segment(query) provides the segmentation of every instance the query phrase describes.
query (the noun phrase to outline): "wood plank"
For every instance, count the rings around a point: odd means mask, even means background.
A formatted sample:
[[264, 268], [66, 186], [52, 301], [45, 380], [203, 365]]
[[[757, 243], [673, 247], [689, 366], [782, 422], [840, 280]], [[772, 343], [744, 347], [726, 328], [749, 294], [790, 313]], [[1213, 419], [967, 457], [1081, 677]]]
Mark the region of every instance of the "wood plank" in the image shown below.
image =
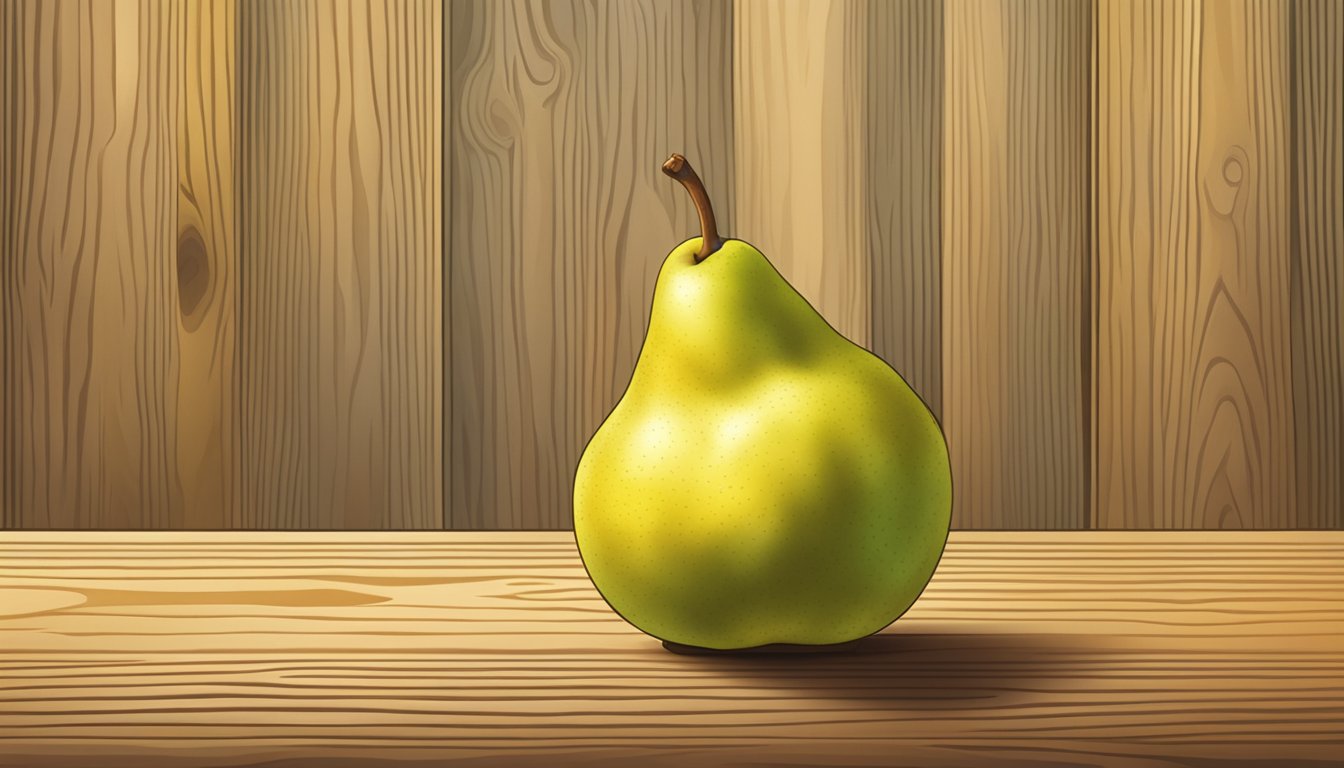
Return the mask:
[[0, 766], [417, 765], [693, 764], [1006, 765], [1057, 763], [1098, 765], [1329, 762], [1344, 748], [1344, 532], [966, 532], [956, 531], [927, 593], [903, 619], [848, 653], [801, 656], [679, 656], [623, 623], [591, 588], [569, 533], [250, 533], [0, 532]]
[[441, 199], [442, 209], [440, 213], [441, 241], [443, 248], [441, 276], [441, 300], [443, 304], [441, 315], [444, 371], [442, 375], [441, 412], [440, 426], [442, 501], [439, 529], [452, 528], [453, 473], [452, 426], [452, 383], [451, 328], [452, 311], [451, 270], [452, 217], [453, 193], [452, 153], [453, 145], [449, 131], [454, 122], [452, 110], [458, 103], [453, 91], [452, 64], [451, 10], [446, 9], [441, 12], [441, 85], [443, 90], [440, 147], [442, 165], [441, 174]]
[[859, 170], [866, 181], [872, 350], [895, 367], [938, 416], [942, 399], [941, 290], [941, 209], [943, 150], [944, 29], [942, 0], [909, 0], [901, 3], [875, 2], [868, 7], [865, 166]]
[[10, 328], [13, 323], [9, 301], [12, 240], [12, 206], [11, 179], [16, 177], [18, 158], [12, 157], [11, 146], [20, 131], [17, 120], [9, 116], [17, 114], [17, 87], [12, 75], [18, 70], [17, 59], [18, 46], [10, 42], [17, 39], [17, 3], [0, 4], [0, 39], [4, 44], [0, 51], [0, 119], [0, 296], [6, 299], [0, 310], [0, 528], [16, 528], [19, 524], [19, 510], [12, 502], [11, 489], [15, 482], [11, 447], [9, 362]]
[[956, 499], [952, 525], [961, 528], [1072, 528], [1088, 526], [1088, 337], [1090, 138], [1092, 7], [1089, 3], [1057, 3], [1044, 0], [948, 0], [944, 8], [946, 29], [944, 177], [942, 187], [943, 424], [950, 444]]
[[441, 213], [442, 4], [428, 0], [387, 3], [365, 0], [284, 3], [244, 0], [238, 4], [238, 200], [241, 303], [237, 320], [240, 412], [240, 526], [277, 528], [432, 528], [442, 525], [441, 402], [443, 398]]
[[178, 284], [173, 258], [177, 237], [177, 134], [180, 7], [175, 3], [49, 1], [5, 2], [4, 51], [4, 209], [0, 213], [0, 306], [2, 310], [3, 441], [0, 519], [4, 526], [57, 527], [166, 527], [186, 522], [178, 433], [181, 412]]
[[234, 0], [188, 0], [183, 5], [181, 52], [183, 67], [179, 81], [177, 136], [179, 188], [175, 276], [177, 281], [179, 370], [176, 382], [179, 412], [176, 427], [177, 458], [182, 496], [188, 501], [174, 527], [223, 528], [235, 523], [236, 460], [235, 405], [235, 316], [238, 270], [236, 263], [233, 135], [236, 7]]
[[787, 280], [842, 334], [865, 347], [871, 343], [868, 171], [866, 152], [869, 64], [869, 4], [860, 0], [784, 3], [767, 0], [735, 0], [732, 45], [734, 137], [736, 168], [735, 225], [726, 232], [759, 248]]
[[1098, 527], [1219, 528], [1287, 527], [1297, 523], [1290, 302], [1289, 132], [1288, 9], [1287, 2], [1124, 2], [1104, 0], [1099, 5], [1097, 126], [1096, 509]]
[[731, 8], [711, 2], [548, 2], [476, 0], [451, 4], [452, 187], [450, 267], [451, 475], [450, 523], [453, 528], [559, 528], [571, 525], [572, 476], [585, 443], [622, 394], [643, 340], [654, 279], [665, 254], [699, 228], [685, 193], [659, 172], [660, 164], [672, 150], [690, 156], [710, 188], [725, 232], [734, 232], [731, 84]]
[[1296, 0], [1291, 52], [1294, 71], [1292, 103], [1293, 242], [1292, 317], [1293, 402], [1296, 442], [1298, 513], [1289, 523], [1303, 527], [1344, 528], [1344, 428], [1344, 95], [1344, 5], [1334, 0]]

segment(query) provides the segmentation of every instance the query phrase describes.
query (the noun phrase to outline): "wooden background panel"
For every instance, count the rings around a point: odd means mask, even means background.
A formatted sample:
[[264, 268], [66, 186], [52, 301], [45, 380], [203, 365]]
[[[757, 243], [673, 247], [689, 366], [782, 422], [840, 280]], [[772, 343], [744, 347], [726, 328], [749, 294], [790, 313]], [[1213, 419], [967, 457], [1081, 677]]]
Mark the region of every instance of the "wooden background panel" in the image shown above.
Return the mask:
[[945, 6], [945, 122], [942, 209], [943, 422], [951, 452], [956, 499], [952, 525], [962, 528], [1074, 528], [1087, 526], [1088, 476], [1087, 346], [1088, 304], [1092, 5], [1041, 0], [949, 0]]
[[1098, 528], [1281, 527], [1296, 523], [1291, 363], [1288, 100], [1288, 4], [1284, 2], [1104, 2], [1100, 4], [1098, 61], [1096, 403], [1096, 511]]
[[859, 170], [866, 183], [872, 350], [895, 367], [937, 415], [942, 411], [941, 304], [941, 221], [944, 60], [943, 0], [911, 0], [897, 3], [880, 1], [870, 4], [867, 31], [866, 161]]
[[457, 105], [453, 89], [452, 67], [453, 63], [451, 26], [452, 14], [451, 4], [441, 11], [441, 80], [443, 92], [441, 122], [442, 136], [440, 152], [441, 168], [440, 219], [441, 243], [444, 249], [441, 255], [441, 309], [440, 329], [443, 346], [443, 372], [440, 411], [440, 443], [442, 511], [442, 528], [453, 528], [453, 478], [454, 454], [452, 448], [452, 357], [450, 352], [452, 307], [451, 302], [451, 261], [450, 250], [452, 242], [452, 152], [454, 143], [448, 133], [456, 124], [453, 111]]
[[238, 202], [241, 300], [236, 324], [239, 351], [240, 525], [251, 527], [371, 528], [437, 528], [443, 524], [441, 405], [443, 399], [441, 229], [434, 220], [441, 210], [441, 4], [432, 0], [386, 3], [375, 0], [284, 3], [244, 0], [238, 4]]
[[686, 193], [660, 173], [660, 163], [672, 150], [686, 153], [705, 179], [725, 233], [737, 233], [732, 199], [731, 8], [727, 3], [461, 1], [451, 5], [452, 105], [451, 245], [449, 250], [452, 491], [449, 527], [559, 528], [571, 525], [572, 476], [583, 446], [623, 392], [644, 336], [653, 282], [665, 254], [699, 229]]
[[94, 1], [4, 2], [4, 167], [5, 207], [0, 213], [0, 304], [3, 314], [3, 479], [0, 492], [5, 527], [173, 527], [187, 520], [178, 443], [180, 331], [174, 258], [177, 235], [177, 134], [180, 4]]
[[1293, 403], [1295, 417], [1298, 515], [1283, 523], [1307, 527], [1344, 527], [1344, 398], [1344, 43], [1344, 4], [1334, 0], [1296, 0], [1292, 41], [1293, 91], [1293, 218], [1294, 258], [1291, 301], [1292, 313]]
[[779, 271], [839, 332], [867, 347], [871, 337], [868, 244], [866, 138], [869, 4], [863, 0], [785, 3], [768, 0], [736, 0], [733, 21], [733, 94], [736, 173], [736, 228], [727, 232], [758, 247]]
[[183, 518], [173, 527], [222, 528], [236, 524], [235, 342], [236, 281], [234, 151], [235, 0], [185, 0], [183, 7], [177, 134], [179, 192], [175, 273], [178, 303], [179, 374], [177, 380], [178, 419], [176, 423], [177, 459], [184, 503]]
[[666, 250], [698, 229], [689, 201], [656, 167], [670, 150], [686, 152], [705, 177], [726, 233], [754, 242], [839, 329], [891, 361], [942, 417], [954, 458], [958, 527], [1344, 527], [1344, 125], [1344, 7], [1330, 0], [1127, 2], [976, 0], [644, 3], [323, 0], [17, 1], [0, 7], [0, 527], [568, 527], [571, 478], [583, 444], [622, 393], [643, 338], [654, 277]]
[[0, 298], [5, 300], [0, 306], [0, 528], [14, 528], [22, 525], [18, 508], [14, 506], [11, 493], [14, 481], [11, 457], [10, 400], [10, 328], [13, 323], [9, 285], [15, 248], [12, 238], [12, 205], [11, 180], [16, 176], [18, 159], [11, 155], [12, 140], [19, 132], [19, 121], [8, 116], [17, 114], [16, 104], [18, 84], [13, 81], [13, 73], [17, 71], [18, 46], [12, 43], [16, 38], [16, 6], [10, 2], [0, 6], [0, 112], [4, 117], [0, 119]]
[[941, 400], [939, 265], [943, 47], [942, 0], [899, 3], [858, 1], [783, 4], [756, 0], [738, 0], [734, 21], [734, 90], [738, 236], [760, 247], [797, 289], [843, 334], [869, 347], [896, 367], [936, 411]]

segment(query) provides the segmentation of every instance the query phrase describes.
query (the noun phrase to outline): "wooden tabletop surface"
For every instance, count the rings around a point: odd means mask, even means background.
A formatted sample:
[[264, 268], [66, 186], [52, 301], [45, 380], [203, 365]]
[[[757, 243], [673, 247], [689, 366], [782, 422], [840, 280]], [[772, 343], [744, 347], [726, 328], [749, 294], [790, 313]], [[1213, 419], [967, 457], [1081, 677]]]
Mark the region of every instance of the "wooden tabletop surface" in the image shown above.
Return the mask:
[[477, 765], [1085, 765], [1344, 764], [1344, 532], [955, 533], [928, 591], [904, 619], [846, 653], [800, 656], [685, 656], [672, 654], [613, 615], [588, 582], [569, 533], [85, 533], [0, 531], [0, 766], [401, 766], [459, 761]]

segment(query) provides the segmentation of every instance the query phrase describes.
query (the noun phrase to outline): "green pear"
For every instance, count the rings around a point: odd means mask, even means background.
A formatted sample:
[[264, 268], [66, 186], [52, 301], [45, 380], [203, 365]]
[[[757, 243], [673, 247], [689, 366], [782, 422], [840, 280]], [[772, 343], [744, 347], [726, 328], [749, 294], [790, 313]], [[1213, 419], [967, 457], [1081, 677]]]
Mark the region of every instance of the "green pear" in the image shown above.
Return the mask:
[[686, 185], [700, 213], [703, 235], [680, 244], [668, 255], [657, 278], [647, 336], [626, 392], [587, 445], [577, 469], [574, 494], [574, 531], [586, 571], [607, 603], [633, 626], [668, 643], [711, 649], [741, 649], [777, 644], [822, 646], [859, 639], [889, 625], [912, 605], [933, 574], [949, 532], [952, 490], [948, 453], [939, 425], [923, 401], [891, 367], [832, 328], [755, 247], [739, 240], [720, 240], [704, 186], [684, 158], [673, 154], [663, 170]]

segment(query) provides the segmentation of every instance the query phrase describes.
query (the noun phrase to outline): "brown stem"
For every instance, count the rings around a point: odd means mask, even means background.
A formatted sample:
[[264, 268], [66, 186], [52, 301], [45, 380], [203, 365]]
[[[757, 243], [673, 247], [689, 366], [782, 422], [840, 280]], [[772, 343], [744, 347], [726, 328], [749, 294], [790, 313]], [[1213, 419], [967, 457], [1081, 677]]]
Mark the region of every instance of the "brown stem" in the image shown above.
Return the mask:
[[712, 207], [706, 189], [698, 175], [683, 155], [674, 152], [662, 166], [663, 172], [681, 183], [690, 195], [699, 215], [702, 231], [702, 245], [694, 260], [698, 264], [721, 247], [723, 242], [718, 232]]

